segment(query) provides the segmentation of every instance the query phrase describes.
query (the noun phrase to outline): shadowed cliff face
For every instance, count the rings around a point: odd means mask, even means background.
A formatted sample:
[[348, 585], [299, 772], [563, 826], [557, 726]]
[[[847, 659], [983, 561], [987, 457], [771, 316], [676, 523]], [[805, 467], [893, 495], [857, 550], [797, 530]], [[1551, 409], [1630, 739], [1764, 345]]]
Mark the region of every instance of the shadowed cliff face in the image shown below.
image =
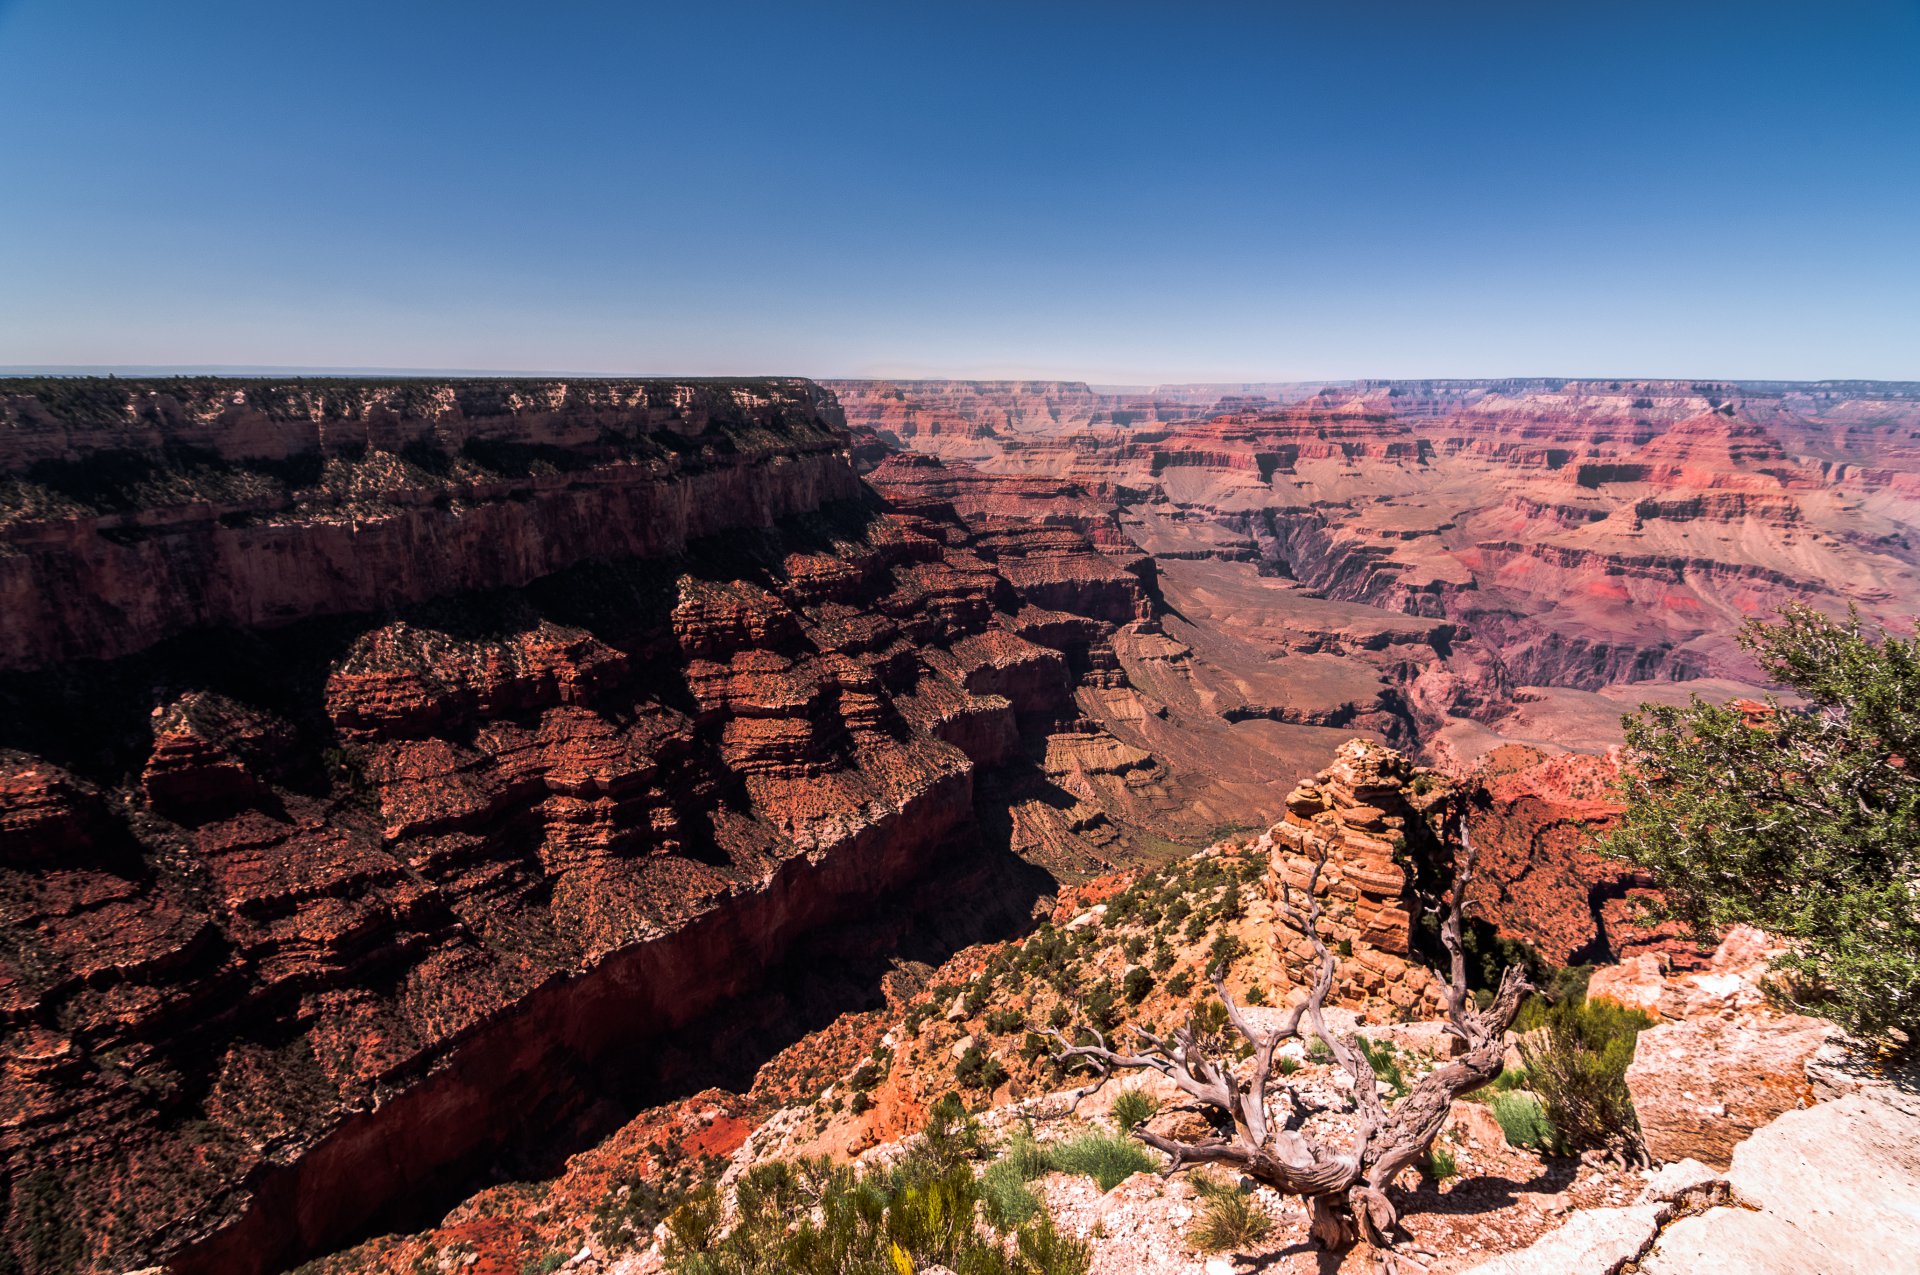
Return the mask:
[[[81, 408], [11, 399], [13, 455], [8, 562], [34, 609], [13, 613], [0, 689], [0, 988], [5, 992], [7, 1251], [26, 1272], [115, 1269], [170, 1255], [183, 1270], [264, 1271], [349, 1240], [404, 1200], [425, 1201], [533, 1144], [565, 1147], [625, 1109], [609, 1074], [643, 1075], [652, 1045], [773, 977], [805, 936], [896, 908], [911, 929], [915, 880], [940, 871], [966, 896], [973, 929], [1023, 914], [1039, 888], [982, 849], [974, 804], [1034, 810], [988, 839], [1069, 871], [1125, 849], [1098, 791], [1067, 792], [1050, 756], [1115, 745], [1072, 702], [1115, 632], [1151, 609], [1138, 558], [1111, 558], [1075, 527], [972, 526], [941, 500], [890, 506], [854, 475], [831, 403], [800, 382], [726, 388], [642, 386], [615, 408], [548, 386], [546, 405], [503, 425], [453, 388], [450, 414], [423, 426], [414, 386], [317, 399], [294, 431], [322, 442], [283, 471], [252, 386], [192, 396], [98, 387], [106, 418], [52, 427]], [[1152, 788], [1153, 759], [1135, 755], [1120, 771]]]
[[503, 382], [303, 383], [81, 380], [0, 384], [0, 667], [44, 666], [62, 660], [118, 657], [194, 627], [265, 627], [317, 615], [364, 612], [471, 589], [515, 587], [592, 558], [669, 556], [702, 537], [759, 526], [857, 494], [833, 400], [808, 382]]

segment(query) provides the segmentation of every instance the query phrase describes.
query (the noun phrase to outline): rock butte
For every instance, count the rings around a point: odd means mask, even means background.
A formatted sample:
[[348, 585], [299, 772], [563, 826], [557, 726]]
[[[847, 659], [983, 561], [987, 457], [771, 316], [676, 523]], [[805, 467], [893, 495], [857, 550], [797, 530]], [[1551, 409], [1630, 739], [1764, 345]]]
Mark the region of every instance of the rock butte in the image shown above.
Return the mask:
[[[1054, 879], [1075, 880], [1211, 841], [1223, 827], [1266, 827], [1277, 874], [1299, 829], [1322, 827], [1339, 843], [1355, 953], [1349, 999], [1407, 1007], [1425, 998], [1392, 843], [1419, 804], [1387, 743], [1474, 774], [1482, 918], [1560, 961], [1679, 950], [1629, 923], [1638, 882], [1584, 848], [1608, 808], [1604, 753], [1618, 712], [1648, 695], [1751, 691], [1730, 627], [1788, 598], [1911, 615], [1920, 499], [1920, 392], [1913, 387], [1503, 382], [1096, 391], [1072, 384], [752, 381], [101, 381], [8, 382], [0, 399], [0, 851], [7, 1244], [28, 1275], [169, 1260], [177, 1271], [271, 1271], [390, 1224], [395, 1200], [450, 1206], [484, 1170], [532, 1148], [575, 1150], [629, 1115], [648, 1085], [682, 1086], [706, 1064], [675, 1032], [752, 995], [827, 934], [851, 971], [929, 933], [943, 949], [1018, 928]], [[1376, 741], [1293, 793], [1356, 733]]]

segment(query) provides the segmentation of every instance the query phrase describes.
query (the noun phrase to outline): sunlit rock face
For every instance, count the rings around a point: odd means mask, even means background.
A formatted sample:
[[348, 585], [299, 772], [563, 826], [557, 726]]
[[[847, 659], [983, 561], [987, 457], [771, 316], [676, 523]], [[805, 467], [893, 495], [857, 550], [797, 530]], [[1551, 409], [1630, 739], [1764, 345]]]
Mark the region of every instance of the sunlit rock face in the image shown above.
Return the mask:
[[[839, 383], [851, 420], [911, 447], [994, 474], [1071, 486], [1075, 499], [1116, 512], [1127, 539], [1154, 558], [1160, 586], [1182, 616], [1181, 593], [1203, 604], [1236, 591], [1235, 605], [1212, 608], [1211, 632], [1265, 641], [1284, 630], [1303, 683], [1328, 685], [1333, 669], [1297, 657], [1331, 654], [1378, 668], [1429, 754], [1465, 766], [1504, 740], [1596, 749], [1618, 739], [1617, 717], [1649, 683], [1700, 681], [1709, 693], [1749, 690], [1758, 672], [1733, 640], [1741, 621], [1798, 601], [1836, 612], [1856, 604], [1869, 621], [1901, 627], [1920, 605], [1920, 388], [1910, 384], [1530, 381], [1364, 382], [1199, 405], [1156, 391], [1152, 415], [1104, 420], [1080, 387], [975, 387], [956, 381], [939, 394], [883, 382]], [[1451, 626], [1436, 638], [1445, 655], [1410, 673], [1338, 649], [1403, 643], [1389, 617], [1419, 617]]]

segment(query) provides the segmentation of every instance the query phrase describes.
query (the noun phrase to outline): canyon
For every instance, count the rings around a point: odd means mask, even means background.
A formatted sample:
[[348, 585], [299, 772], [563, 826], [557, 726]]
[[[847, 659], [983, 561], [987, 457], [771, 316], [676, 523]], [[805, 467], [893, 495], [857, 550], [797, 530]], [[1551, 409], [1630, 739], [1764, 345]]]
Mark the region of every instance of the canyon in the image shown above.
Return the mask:
[[[175, 1272], [273, 1272], [382, 1231], [417, 1229], [503, 1176], [546, 1177], [651, 1106], [756, 1068], [804, 1033], [894, 1003], [903, 958], [932, 969], [969, 945], [1021, 935], [1072, 886], [1179, 858], [1239, 833], [1330, 817], [1375, 855], [1357, 934], [1395, 961], [1410, 954], [1408, 902], [1349, 772], [1325, 770], [1356, 735], [1419, 755], [1474, 787], [1481, 918], [1555, 965], [1685, 949], [1633, 917], [1648, 883], [1595, 855], [1621, 713], [1641, 702], [1765, 695], [1733, 632], [1790, 600], [1905, 628], [1920, 601], [1920, 385], [1511, 381], [1094, 388], [1069, 382], [547, 381], [231, 381], [0, 381], [0, 964], [7, 1262], [25, 1275], [166, 1263]], [[1379, 979], [1363, 990], [1409, 1006], [1426, 991]]]

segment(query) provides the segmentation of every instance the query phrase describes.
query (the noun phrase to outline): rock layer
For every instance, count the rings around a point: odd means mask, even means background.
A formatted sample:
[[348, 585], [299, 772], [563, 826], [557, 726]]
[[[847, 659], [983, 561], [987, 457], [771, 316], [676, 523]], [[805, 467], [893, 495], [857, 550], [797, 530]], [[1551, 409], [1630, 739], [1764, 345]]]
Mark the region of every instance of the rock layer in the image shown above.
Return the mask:
[[[1074, 688], [1111, 666], [1109, 636], [1150, 609], [1138, 557], [1112, 559], [1075, 527], [964, 521], [951, 498], [884, 501], [856, 477], [830, 404], [802, 382], [722, 387], [641, 386], [612, 408], [550, 386], [508, 387], [547, 405], [481, 428], [458, 386], [444, 414], [422, 424], [415, 386], [317, 399], [289, 442], [273, 416], [165, 385], [80, 425], [72, 405], [11, 401], [16, 494], [40, 492], [10, 558], [41, 610], [22, 617], [15, 671], [0, 673], [0, 984], [6, 992], [4, 1153], [11, 1189], [5, 1243], [26, 1273], [123, 1268], [166, 1256], [179, 1271], [268, 1271], [350, 1238], [397, 1202], [442, 1191], [526, 1139], [598, 1127], [611, 1094], [651, 1072], [652, 1041], [755, 985], [803, 935], [898, 898], [912, 879], [978, 854], [975, 794], [1019, 792], [1053, 821], [1036, 824], [1039, 853], [1073, 861], [1118, 835], [1103, 803], [1150, 788], [1158, 765], [1077, 715]], [[290, 480], [254, 501], [281, 510], [260, 524], [173, 482], [237, 482], [282, 451], [313, 456], [325, 476], [339, 463], [396, 476], [371, 513], [358, 493]], [[82, 511], [49, 509], [67, 463], [117, 475], [139, 476]], [[484, 490], [466, 466], [532, 455], [525, 484]], [[128, 623], [103, 632], [86, 607], [139, 585]], [[152, 554], [175, 575], [143, 580], [121, 554]], [[285, 605], [255, 609], [260, 573], [274, 576]], [[119, 536], [145, 519], [170, 529]]]

